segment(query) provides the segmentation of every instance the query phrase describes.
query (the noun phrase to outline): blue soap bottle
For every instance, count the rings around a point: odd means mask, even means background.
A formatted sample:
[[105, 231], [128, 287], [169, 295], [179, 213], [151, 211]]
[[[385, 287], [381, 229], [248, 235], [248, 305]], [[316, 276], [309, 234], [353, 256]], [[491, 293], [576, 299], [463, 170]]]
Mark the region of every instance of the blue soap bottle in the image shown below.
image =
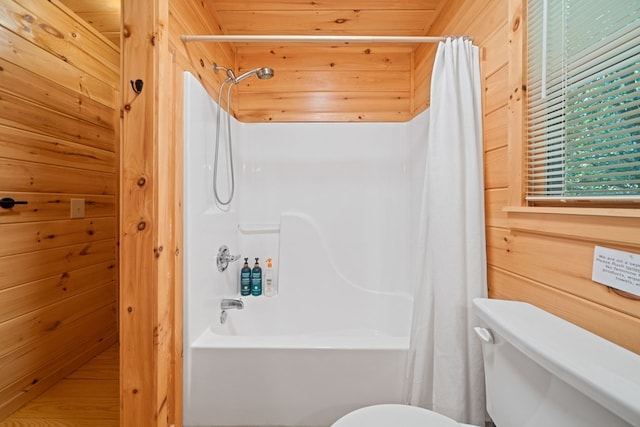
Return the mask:
[[241, 283], [240, 290], [242, 296], [247, 296], [251, 294], [251, 279], [252, 271], [248, 264], [248, 258], [244, 258], [244, 264], [241, 270]]
[[254, 296], [260, 296], [262, 293], [262, 270], [258, 262], [259, 258], [255, 258], [255, 263], [253, 268], [251, 271], [251, 294]]

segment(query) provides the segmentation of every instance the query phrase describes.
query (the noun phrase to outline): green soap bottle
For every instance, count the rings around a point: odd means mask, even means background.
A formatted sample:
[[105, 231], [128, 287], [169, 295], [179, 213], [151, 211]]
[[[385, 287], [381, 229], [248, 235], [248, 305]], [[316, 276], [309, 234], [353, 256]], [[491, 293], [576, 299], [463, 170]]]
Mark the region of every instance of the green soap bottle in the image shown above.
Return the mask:
[[252, 271], [248, 264], [248, 258], [244, 258], [244, 264], [241, 270], [241, 296], [247, 296], [251, 294], [251, 279]]
[[260, 296], [262, 293], [262, 270], [258, 262], [259, 258], [255, 258], [255, 263], [253, 268], [251, 271], [251, 294], [254, 296]]

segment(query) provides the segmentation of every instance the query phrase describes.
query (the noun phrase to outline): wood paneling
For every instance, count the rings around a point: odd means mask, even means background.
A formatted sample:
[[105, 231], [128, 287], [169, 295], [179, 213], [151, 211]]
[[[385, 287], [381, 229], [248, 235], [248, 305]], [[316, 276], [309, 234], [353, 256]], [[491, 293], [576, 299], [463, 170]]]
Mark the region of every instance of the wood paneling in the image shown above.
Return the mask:
[[432, 0], [394, 1], [390, 2], [376, 1], [340, 1], [334, 0], [314, 2], [303, 1], [251, 2], [232, 2], [228, 0], [207, 0], [218, 13], [221, 32], [231, 34], [255, 33], [272, 34], [339, 34], [392, 35], [423, 35], [431, 26], [443, 1]]
[[37, 0], [15, 0], [10, 7], [0, 9], [5, 13], [0, 13], [0, 23], [3, 27], [65, 62], [92, 75], [101, 81], [112, 83], [118, 81], [118, 73], [119, 55], [117, 49], [106, 44], [102, 38], [96, 37], [96, 33], [90, 30], [74, 16], [68, 14], [60, 7], [51, 8], [46, 15], [42, 15], [41, 2]]
[[486, 151], [493, 150], [498, 148], [507, 146], [508, 128], [508, 115], [507, 106], [505, 105], [497, 109], [484, 115], [483, 130], [483, 135], [484, 147]]
[[114, 151], [103, 150], [72, 142], [62, 139], [34, 133], [30, 131], [0, 125], [0, 150], [5, 158], [45, 164], [55, 164], [60, 166], [104, 172], [115, 173], [116, 169], [115, 155]]
[[30, 252], [58, 247], [97, 241], [112, 238], [117, 228], [114, 217], [102, 217], [93, 219], [78, 219], [74, 221], [54, 221], [23, 223], [0, 224], [0, 234], [3, 240], [3, 244], [0, 248], [0, 256]]
[[351, 0], [347, 1], [341, 0], [325, 0], [319, 1], [297, 0], [280, 0], [267, 2], [260, 0], [252, 0], [239, 2], [235, 0], [211, 0], [213, 7], [218, 10], [253, 11], [278, 10], [336, 10], [349, 9], [361, 10], [365, 9], [376, 10], [436, 10], [441, 4], [442, 0]]
[[[379, 72], [396, 71], [403, 72], [405, 77], [412, 67], [411, 58], [412, 49], [407, 47], [397, 48], [384, 47], [350, 46], [340, 48], [329, 46], [297, 45], [299, 46], [286, 46], [273, 48], [261, 46], [237, 47], [237, 57], [240, 73], [258, 67], [269, 66], [274, 68], [275, 72], [282, 71], [289, 72], [297, 70], [304, 71], [375, 71]], [[316, 88], [312, 84], [303, 91], [312, 91]], [[245, 87], [249, 80], [245, 80], [239, 87]], [[330, 80], [332, 76], [327, 74], [325, 80]], [[265, 80], [265, 85], [271, 80]], [[278, 78], [276, 73], [273, 79]]]
[[198, 34], [214, 32], [211, 28], [216, 28], [217, 16], [206, 3], [186, 2], [171, 2], [169, 10], [169, 35], [171, 50], [185, 59], [181, 63], [184, 71], [189, 71], [198, 78], [214, 99], [217, 99], [219, 86], [226, 77], [226, 73], [216, 73], [212, 71], [213, 62], [222, 66], [231, 67], [235, 62], [235, 50], [229, 43], [183, 43], [179, 37], [183, 34]]
[[[291, 92], [275, 94], [263, 93], [245, 93], [238, 103], [241, 112], [240, 117], [246, 115], [255, 117], [261, 114], [266, 120], [283, 121], [290, 121], [301, 117], [305, 114], [323, 121], [321, 117], [335, 117], [339, 114], [343, 114], [345, 121], [356, 121], [346, 119], [349, 117], [360, 120], [385, 117], [385, 116], [408, 120], [410, 104], [410, 91], [390, 94], [378, 92], [349, 92]], [[244, 106], [250, 103], [250, 108]], [[308, 106], [313, 106], [312, 110]]]
[[[485, 222], [488, 227], [496, 227], [507, 228], [508, 224], [507, 213], [503, 210], [507, 203], [508, 194], [506, 189], [490, 189], [485, 191]], [[491, 173], [487, 171], [484, 173]]]
[[86, 242], [81, 244], [55, 248], [42, 251], [34, 251], [0, 258], [0, 289], [4, 289], [58, 274], [68, 273], [68, 271], [107, 261], [114, 261], [116, 250], [116, 242], [112, 239], [96, 242]]
[[505, 63], [505, 66], [498, 68], [495, 72], [484, 77], [484, 101], [483, 110], [484, 114], [488, 114], [507, 105], [508, 99], [508, 68]]
[[[10, 0], [0, 5], [0, 192], [0, 196], [29, 202], [0, 212], [0, 231], [3, 237], [0, 259], [0, 419], [40, 393], [117, 339], [117, 204], [118, 187], [116, 94], [119, 84], [119, 50], [56, 0]], [[85, 218], [70, 219], [71, 198], [85, 199]]]
[[108, 261], [101, 264], [97, 264], [31, 282], [1, 290], [0, 295], [3, 304], [0, 308], [0, 319], [11, 319], [23, 313], [27, 313], [43, 307], [49, 304], [53, 304], [86, 291], [96, 286], [112, 283], [116, 277], [115, 266], [112, 262]]
[[83, 169], [76, 169], [67, 167], [43, 165], [35, 163], [7, 159], [0, 161], [0, 179], [3, 189], [11, 189], [17, 192], [35, 192], [48, 193], [56, 191], [64, 193], [110, 195], [115, 194], [115, 188], [116, 184], [113, 173], [94, 172]]
[[24, 193], [12, 191], [10, 192], [0, 190], [0, 198], [11, 197], [17, 200], [23, 200], [28, 201], [28, 205], [17, 205], [9, 210], [0, 210], [0, 223], [4, 224], [16, 222], [44, 221], [49, 220], [68, 220], [70, 213], [70, 199], [85, 199], [85, 218], [112, 217], [116, 208], [116, 201], [114, 196], [107, 196], [79, 194], [43, 193]]
[[238, 87], [237, 118], [243, 121], [403, 121], [409, 120], [412, 103], [411, 95], [412, 49], [407, 47], [373, 47], [289, 46], [276, 48], [260, 47], [238, 47], [237, 59], [240, 73], [265, 65], [275, 69], [275, 76], [268, 80], [246, 79]]
[[92, 26], [115, 45], [119, 47], [120, 41], [120, 0], [60, 0], [63, 4], [71, 10], [85, 22]]
[[0, 39], [0, 58], [10, 62], [39, 75], [44, 76], [55, 83], [77, 92], [109, 107], [115, 107], [114, 85], [103, 81], [84, 71], [68, 63], [61, 58], [47, 54], [36, 45], [20, 37], [6, 35], [6, 39]]
[[68, 88], [23, 68], [17, 66], [0, 58], [0, 70], [2, 74], [2, 80], [0, 80], [0, 89], [7, 93], [31, 102], [35, 102], [51, 110], [61, 111], [74, 118], [112, 129], [115, 124], [115, 116], [113, 108], [98, 101], [75, 89]]
[[[170, 41], [179, 39], [171, 36], [166, 24], [183, 16], [193, 16], [194, 22], [183, 23], [180, 27], [197, 26], [206, 15], [193, 13], [194, 4], [177, 1], [171, 9], [167, 1], [154, 0], [152, 5], [134, 0], [124, 0], [122, 9], [127, 35], [123, 40], [123, 83], [135, 77], [145, 80], [145, 88], [123, 113], [122, 128], [124, 144], [122, 154], [122, 179], [123, 191], [120, 232], [121, 240], [121, 356], [120, 369], [122, 414], [120, 420], [120, 426], [167, 426], [181, 423], [180, 402], [174, 391], [182, 378], [176, 375], [182, 362], [176, 337], [176, 326], [181, 324], [181, 319], [176, 318], [176, 288], [181, 287], [181, 273], [175, 271], [181, 252], [181, 242], [176, 240], [176, 234], [181, 228], [182, 217], [177, 215], [181, 208], [182, 176], [181, 164], [174, 161], [179, 144], [175, 142], [173, 120], [183, 113], [175, 110], [182, 87], [176, 85], [175, 80], [183, 76], [174, 69], [173, 62], [177, 55], [188, 57], [191, 51], [174, 52], [182, 46], [171, 46]], [[197, 67], [205, 67], [201, 57], [193, 65]], [[123, 104], [129, 95], [123, 93]], [[213, 79], [213, 72], [209, 71], [208, 78]], [[204, 49], [197, 52], [211, 55]]]
[[81, 318], [86, 316], [104, 306], [106, 301], [113, 301], [113, 290], [111, 284], [107, 284], [88, 292], [70, 297], [56, 303], [5, 321], [0, 326], [0, 356], [12, 351], [19, 347], [39, 340], [52, 331], [65, 326]]
[[508, 176], [507, 172], [508, 168], [507, 159], [507, 147], [502, 147], [492, 150], [486, 150], [484, 156], [484, 184], [486, 189], [506, 188], [508, 185]]
[[[435, 17], [435, 10], [362, 10], [344, 9], [340, 10], [302, 11], [293, 10], [271, 11], [222, 11], [218, 8], [218, 14], [222, 23], [224, 33], [233, 34], [308, 34], [389, 35], [407, 36], [424, 34], [424, 30]], [[281, 25], [286, 22], [286, 26]]]
[[[527, 278], [539, 283], [624, 313], [640, 319], [640, 305], [635, 301], [619, 295], [602, 285], [594, 285], [591, 279], [591, 263], [593, 256], [595, 243], [591, 241], [560, 238], [538, 234], [495, 228], [489, 228], [487, 235], [487, 247], [489, 264], [506, 271], [527, 272]], [[614, 245], [607, 246], [622, 250], [629, 250], [628, 246]], [[563, 263], [557, 263], [560, 258]]]

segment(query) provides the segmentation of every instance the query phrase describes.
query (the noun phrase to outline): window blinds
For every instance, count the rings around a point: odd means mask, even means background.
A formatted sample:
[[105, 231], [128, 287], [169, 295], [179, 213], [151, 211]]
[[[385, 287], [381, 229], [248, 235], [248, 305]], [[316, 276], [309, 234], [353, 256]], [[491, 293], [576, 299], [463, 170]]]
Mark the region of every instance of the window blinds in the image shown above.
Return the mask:
[[528, 200], [558, 199], [640, 198], [640, 0], [528, 0], [527, 104], [528, 174]]

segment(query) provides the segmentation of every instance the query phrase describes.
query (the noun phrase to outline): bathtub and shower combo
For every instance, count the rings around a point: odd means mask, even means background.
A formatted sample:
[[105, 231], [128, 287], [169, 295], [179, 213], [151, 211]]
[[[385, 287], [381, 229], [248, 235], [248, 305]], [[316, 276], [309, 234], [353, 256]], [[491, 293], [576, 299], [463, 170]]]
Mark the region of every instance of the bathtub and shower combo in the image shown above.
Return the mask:
[[[250, 426], [254, 425], [327, 426], [348, 411], [368, 404], [401, 402], [411, 325], [416, 217], [422, 185], [427, 116], [423, 114], [409, 123], [262, 124], [242, 123], [223, 117], [217, 120], [217, 105], [193, 76], [185, 72], [185, 215], [184, 422], [186, 426]], [[239, 279], [245, 257], [252, 268], [257, 257], [263, 270], [271, 257], [277, 296], [240, 296]], [[217, 255], [223, 245], [228, 247], [226, 267], [222, 272], [217, 269]], [[234, 167], [227, 161], [232, 147]], [[226, 143], [230, 133], [233, 145]]]

